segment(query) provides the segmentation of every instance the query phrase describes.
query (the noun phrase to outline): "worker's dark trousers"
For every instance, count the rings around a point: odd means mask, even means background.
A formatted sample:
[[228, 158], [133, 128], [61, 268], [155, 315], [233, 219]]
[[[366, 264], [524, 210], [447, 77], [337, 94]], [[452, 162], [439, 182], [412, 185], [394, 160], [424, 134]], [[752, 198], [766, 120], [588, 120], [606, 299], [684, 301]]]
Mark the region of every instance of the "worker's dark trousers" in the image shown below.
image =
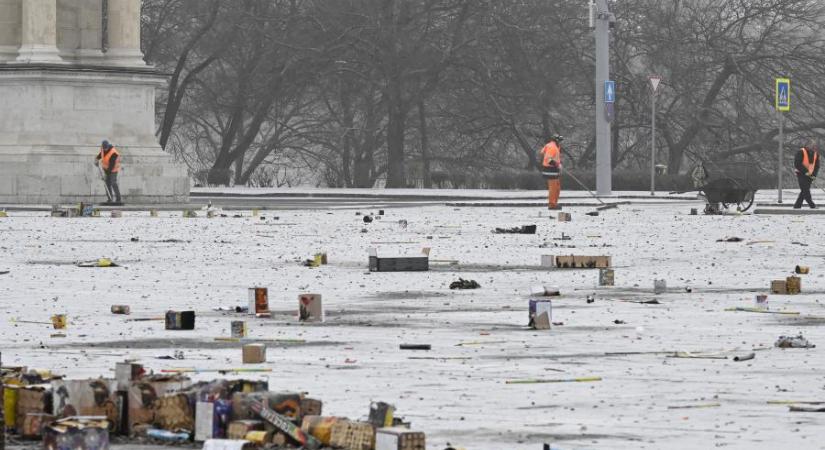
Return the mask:
[[117, 179], [118, 173], [107, 173], [106, 178], [106, 184], [108, 189], [111, 194], [115, 196], [115, 202], [121, 203], [121, 196]]
[[810, 189], [812, 184], [811, 178], [804, 174], [797, 174], [798, 182], [801, 191], [795, 203], [794, 208], [801, 208], [803, 201], [806, 201], [808, 205], [812, 208], [816, 206], [813, 201], [811, 195]]

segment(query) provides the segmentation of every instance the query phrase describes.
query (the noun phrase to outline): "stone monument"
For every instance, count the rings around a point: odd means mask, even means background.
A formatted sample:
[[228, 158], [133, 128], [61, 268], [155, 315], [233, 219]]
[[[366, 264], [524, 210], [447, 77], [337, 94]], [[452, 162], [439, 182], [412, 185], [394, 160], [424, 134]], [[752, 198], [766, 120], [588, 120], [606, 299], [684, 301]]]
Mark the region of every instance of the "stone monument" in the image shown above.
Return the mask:
[[93, 163], [102, 140], [108, 139], [120, 150], [123, 160], [123, 171], [118, 179], [125, 203], [167, 203], [188, 201], [189, 181], [186, 169], [160, 148], [155, 133], [155, 91], [166, 83], [166, 78], [144, 62], [140, 46], [140, 24], [141, 0], [0, 0], [0, 166], [0, 203], [54, 204], [83, 201], [98, 202], [106, 200], [105, 189], [100, 173]]

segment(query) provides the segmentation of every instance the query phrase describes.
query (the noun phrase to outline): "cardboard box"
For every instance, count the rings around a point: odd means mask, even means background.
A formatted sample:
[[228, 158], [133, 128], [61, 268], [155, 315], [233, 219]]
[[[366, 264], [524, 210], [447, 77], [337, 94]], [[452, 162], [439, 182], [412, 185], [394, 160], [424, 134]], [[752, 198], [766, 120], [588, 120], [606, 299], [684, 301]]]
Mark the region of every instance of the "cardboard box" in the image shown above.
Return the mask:
[[99, 416], [106, 417], [111, 423], [116, 424], [119, 418], [118, 409], [113, 397], [112, 388], [115, 384], [115, 380], [109, 379], [92, 379], [88, 380], [52, 380], [53, 404], [52, 414], [59, 418], [64, 418], [78, 416]]
[[[50, 418], [53, 411], [51, 385], [36, 385], [34, 386], [22, 386], [17, 390], [16, 415], [16, 429], [21, 430], [24, 425], [27, 414], [49, 414]], [[6, 420], [8, 424], [12, 421], [7, 414]]]
[[40, 413], [27, 413], [24, 418], [20, 427], [18, 427], [19, 434], [26, 439], [41, 439], [44, 435], [46, 427], [50, 426], [54, 422], [55, 418], [53, 415]]
[[545, 267], [550, 268], [555, 267], [556, 263], [555, 262], [555, 256], [553, 255], [541, 255], [541, 267]]
[[373, 450], [375, 443], [375, 429], [371, 424], [363, 422], [358, 422], [346, 420], [338, 420], [332, 427], [330, 435], [330, 444], [332, 447], [343, 448], [350, 450]]
[[612, 258], [609, 256], [579, 256], [572, 255], [568, 256], [556, 256], [556, 268], [581, 268], [585, 269], [604, 268], [610, 268], [612, 265]]
[[161, 397], [174, 392], [179, 392], [191, 386], [191, 382], [188, 378], [180, 376], [153, 376], [149, 377], [145, 377], [133, 382], [128, 391], [128, 428], [130, 433], [134, 433], [137, 427], [144, 425], [151, 425], [155, 423], [155, 411], [156, 401]]
[[324, 322], [324, 312], [322, 302], [322, 296], [319, 294], [304, 294], [299, 296], [299, 320], [303, 322]]
[[552, 301], [544, 299], [530, 299], [528, 307], [529, 315], [529, 327], [536, 329], [550, 329], [552, 322]]
[[192, 407], [186, 394], [171, 394], [162, 397], [156, 400], [154, 408], [155, 412], [154, 424], [159, 426], [162, 430], [173, 430], [177, 432], [183, 430], [192, 433], [195, 429], [195, 415]]
[[61, 420], [47, 427], [44, 432], [43, 445], [46, 450], [109, 450], [109, 436], [108, 429], [110, 425], [108, 421], [73, 417]]
[[369, 249], [369, 272], [416, 272], [429, 270], [429, 256], [403, 257], [378, 257], [376, 249]]
[[656, 279], [658, 280], [654, 280], [654, 293], [658, 295], [658, 294], [662, 294], [666, 292], [667, 288], [667, 284], [666, 280], [662, 279]]
[[292, 419], [296, 419], [302, 417], [302, 398], [301, 394], [292, 392], [265, 392], [243, 393], [238, 392], [232, 395], [232, 420], [256, 420], [261, 419], [259, 415], [251, 410], [250, 405], [253, 403], [258, 403], [265, 402], [269, 408], [280, 414]]
[[115, 368], [115, 376], [116, 384], [115, 389], [118, 391], [128, 391], [133, 381], [134, 381], [141, 377], [145, 372], [142, 365], [126, 362], [121, 363], [116, 363]]
[[260, 364], [266, 362], [266, 346], [263, 344], [247, 344], [242, 347], [242, 358], [243, 364]]
[[250, 450], [255, 448], [254, 444], [246, 440], [229, 440], [221, 439], [219, 440], [208, 440], [204, 442], [203, 450]]
[[321, 400], [314, 399], [310, 398], [301, 398], [300, 404], [301, 412], [302, 416], [318, 416], [322, 415], [323, 404]]
[[195, 415], [195, 441], [205, 441], [209, 439], [221, 439], [226, 438], [231, 410], [231, 402], [227, 400], [216, 400], [213, 402], [196, 402]]
[[599, 272], [599, 286], [615, 286], [615, 274], [613, 269], [608, 269], [602, 268]]
[[231, 338], [242, 339], [247, 337], [248, 333], [247, 323], [244, 321], [231, 321]]
[[167, 311], [165, 318], [165, 326], [166, 330], [193, 330], [195, 327], [195, 311]]
[[370, 405], [370, 410], [368, 420], [375, 428], [387, 427], [392, 427], [395, 408], [394, 406], [384, 402], [372, 402]]
[[341, 419], [336, 417], [324, 417], [312, 415], [304, 416], [302, 423], [302, 430], [316, 439], [326, 446], [329, 446], [331, 441], [331, 435], [333, 426]]
[[792, 295], [796, 295], [801, 293], [801, 277], [791, 276], [786, 278], [786, 284], [787, 294]]
[[418, 432], [412, 431], [406, 428], [383, 428], [377, 430], [376, 435], [375, 450], [426, 450], [425, 435], [423, 432]]
[[785, 295], [788, 293], [787, 284], [786, 280], [775, 280], [771, 282], [771, 293], [778, 295]]
[[229, 422], [227, 429], [227, 439], [245, 439], [245, 436], [250, 432], [264, 430], [264, 422], [259, 420], [238, 420]]
[[248, 314], [252, 315], [269, 313], [268, 294], [268, 289], [261, 287], [255, 287], [253, 288], [249, 288], [248, 293]]
[[570, 213], [563, 212], [559, 212], [558, 215], [558, 221], [561, 222], [569, 222], [573, 219]]

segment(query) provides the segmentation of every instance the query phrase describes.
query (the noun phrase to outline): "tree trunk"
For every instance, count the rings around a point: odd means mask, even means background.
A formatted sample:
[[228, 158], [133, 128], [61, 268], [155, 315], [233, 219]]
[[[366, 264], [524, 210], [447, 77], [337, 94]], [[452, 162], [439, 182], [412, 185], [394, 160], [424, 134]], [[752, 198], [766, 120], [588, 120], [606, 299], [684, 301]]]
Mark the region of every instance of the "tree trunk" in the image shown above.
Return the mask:
[[428, 189], [432, 187], [431, 169], [430, 162], [428, 136], [427, 132], [426, 109], [423, 99], [418, 102], [419, 122], [419, 127], [421, 150], [423, 187]]
[[231, 160], [226, 162], [216, 163], [209, 169], [207, 176], [207, 184], [211, 186], [229, 186], [231, 173], [230, 167], [231, 165]]
[[386, 188], [406, 188], [404, 156], [404, 145], [406, 113], [402, 103], [400, 81], [396, 80], [391, 90], [388, 102], [387, 148], [387, 177]]

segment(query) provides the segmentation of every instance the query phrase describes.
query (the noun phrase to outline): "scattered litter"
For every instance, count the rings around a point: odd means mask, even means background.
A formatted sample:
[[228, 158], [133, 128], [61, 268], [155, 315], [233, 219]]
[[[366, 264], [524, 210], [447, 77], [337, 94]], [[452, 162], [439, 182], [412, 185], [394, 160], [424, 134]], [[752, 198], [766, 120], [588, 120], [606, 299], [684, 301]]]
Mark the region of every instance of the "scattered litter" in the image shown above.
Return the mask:
[[810, 268], [806, 266], [801, 266], [797, 265], [795, 268], [795, 273], [798, 274], [809, 274], [810, 272]]
[[116, 267], [120, 267], [110, 259], [106, 258], [101, 258], [95, 261], [79, 262], [75, 265], [78, 267], [87, 268], [92, 268], [97, 267], [101, 268]]
[[566, 268], [597, 269], [608, 268], [612, 266], [612, 258], [609, 256], [593, 256], [573, 255], [555, 256], [555, 267], [568, 269]]
[[805, 406], [790, 405], [789, 407], [789, 411], [792, 412], [825, 412], [825, 407], [821, 407]]
[[751, 353], [746, 355], [736, 356], [732, 359], [736, 362], [741, 362], [751, 360], [755, 358], [755, 353]]
[[758, 309], [767, 309], [768, 305], [768, 296], [763, 294], [760, 294], [755, 296], [755, 307]]
[[567, 241], [572, 240], [572, 237], [568, 235], [566, 235], [563, 231], [562, 234], [560, 238], [554, 238], [554, 240]]
[[784, 405], [799, 404], [816, 405], [825, 404], [825, 401], [806, 401], [784, 400], [769, 400], [766, 404], [777, 405]]
[[525, 225], [520, 227], [506, 228], [496, 228], [494, 231], [495, 234], [536, 234], [537, 226], [535, 225]]
[[449, 287], [452, 290], [466, 290], [477, 289], [481, 288], [480, 284], [474, 280], [466, 280], [462, 278], [458, 278], [460, 279], [451, 283]]
[[322, 295], [318, 294], [303, 294], [298, 297], [299, 303], [299, 312], [298, 317], [300, 322], [324, 322], [325, 319], [322, 301]]
[[672, 355], [668, 356], [672, 358], [695, 359], [726, 359], [728, 358], [720, 353], [722, 352], [705, 352], [701, 353], [689, 352], [676, 352]]
[[402, 350], [431, 350], [431, 345], [429, 344], [402, 344], [398, 347]]
[[743, 242], [744, 240], [743, 238], [737, 237], [725, 237], [727, 238], [719, 239], [715, 242], [721, 242], [734, 243]]
[[556, 383], [581, 382], [597, 382], [602, 381], [602, 377], [583, 377], [579, 378], [559, 379], [534, 379], [512, 380], [507, 380], [504, 384], [533, 384]]
[[714, 408], [722, 406], [720, 403], [706, 403], [704, 404], [685, 405], [673, 406], [668, 406], [667, 409], [693, 409]]
[[812, 344], [801, 334], [795, 337], [785, 336], [780, 336], [775, 344], [775, 347], [782, 348], [815, 348], [815, 345]]
[[590, 295], [587, 295], [586, 299], [586, 303], [589, 304], [591, 304], [595, 302], [595, 300], [594, 296]]
[[790, 315], [800, 315], [800, 312], [790, 311], [775, 311], [767, 310], [762, 308], [744, 307], [733, 307], [731, 308], [726, 308], [725, 311], [730, 312], [740, 312], [763, 313], [767, 314]]
[[366, 215], [367, 216], [363, 216], [363, 222], [368, 224], [373, 222], [373, 220], [374, 220], [372, 216]]
[[112, 314], [121, 315], [129, 315], [130, 313], [130, 306], [126, 305], [112, 305], [110, 310]]
[[547, 330], [551, 328], [552, 322], [552, 300], [530, 299], [528, 305], [528, 316], [529, 320], [528, 325], [531, 328], [538, 330]]
[[599, 270], [599, 286], [615, 286], [615, 273], [613, 269], [603, 268]]
[[561, 295], [560, 289], [558, 287], [550, 286], [538, 285], [532, 287], [530, 293], [533, 296], [552, 297], [556, 297]]
[[658, 301], [660, 300], [652, 299], [654, 300], [622, 300], [622, 302], [629, 303], [641, 304], [646, 305], [658, 305], [662, 303]]
[[308, 450], [316, 450], [320, 448], [322, 444], [315, 438], [306, 434], [287, 417], [278, 413], [271, 409], [264, 403], [256, 403], [251, 403], [250, 408], [262, 418], [274, 426], [298, 444]]
[[622, 320], [617, 319], [612, 322], [617, 325], [621, 325], [626, 324], [626, 322]]
[[662, 279], [658, 279], [654, 280], [654, 293], [658, 295], [661, 294], [665, 293], [667, 289], [667, 284], [666, 280]]
[[598, 212], [600, 211], [593, 211], [591, 212], [587, 212], [586, 215], [589, 216], [594, 217], [598, 217], [600, 213]]

